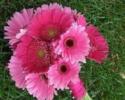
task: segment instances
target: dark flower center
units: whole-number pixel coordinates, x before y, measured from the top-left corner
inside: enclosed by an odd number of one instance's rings
[[[67,67],[65,65],[61,65],[60,69],[62,73],[68,72],[67,71]]]
[[[73,47],[74,45],[74,41],[72,39],[68,39],[66,42],[66,45],[69,47]]]

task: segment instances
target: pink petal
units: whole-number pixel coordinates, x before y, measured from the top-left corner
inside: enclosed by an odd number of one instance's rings
[[[25,89],[25,78],[26,74],[23,69],[22,64],[20,60],[20,59],[15,56],[12,56],[10,62],[8,66],[9,70],[11,76],[13,81],[15,81],[16,86],[19,88]]]

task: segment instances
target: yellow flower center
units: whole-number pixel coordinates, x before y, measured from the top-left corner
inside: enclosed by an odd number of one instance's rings
[[[39,50],[38,53],[38,57],[43,58],[45,56],[45,52],[43,50]]]
[[[52,38],[56,36],[57,32],[55,29],[49,29],[48,31],[48,35]]]

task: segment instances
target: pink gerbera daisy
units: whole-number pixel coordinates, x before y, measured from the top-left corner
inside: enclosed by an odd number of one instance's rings
[[[63,89],[67,88],[67,84],[68,85],[70,81],[74,81],[75,79],[78,75],[80,70],[80,66],[77,64],[71,64],[70,62],[62,61],[64,60],[59,60],[59,61],[55,63],[55,64],[51,66],[48,72],[48,76],[50,84],[51,86],[52,84],[55,88],[63,90]]]
[[[59,46],[58,44],[55,50],[55,53],[60,54],[65,58],[63,59],[70,60],[71,62],[80,61],[85,61],[85,57],[89,54],[90,45],[89,44],[89,39],[87,33],[85,31],[85,27],[80,26],[82,25],[77,25],[76,23],[72,25],[67,32],[61,35],[61,39],[59,41]]]
[[[48,69],[53,59],[53,56],[51,56],[52,48],[51,50],[51,45],[41,40],[38,40],[26,35],[21,39],[21,41],[18,45],[15,51],[16,51],[16,54],[15,55],[19,57],[22,60],[24,69],[26,70],[24,71],[33,72],[46,72]]]
[[[86,92],[83,82],[79,79],[75,82],[70,82],[68,86],[69,86],[69,90],[70,89],[73,96],[74,99],[75,97],[75,100],[83,100],[84,96],[85,98]]]
[[[16,84],[17,87],[20,88],[24,89],[25,87],[25,78],[26,74],[23,69],[22,64],[22,63],[19,58],[15,57],[17,56],[12,56],[10,62],[8,66],[10,74],[12,78],[12,80],[14,80]]]
[[[12,47],[15,46],[13,47],[17,46],[15,44],[20,41],[20,39],[25,33],[26,35],[27,30],[27,26],[28,26],[33,16],[33,9],[24,9],[20,12],[18,12],[14,13],[13,17],[11,17],[11,19],[7,22],[8,26],[5,26],[5,39],[9,39],[9,42]]]
[[[90,53],[89,54],[88,58],[97,62],[100,63],[107,57],[109,50],[108,45],[106,41],[102,35],[100,33],[96,27],[92,25],[87,26],[87,29],[86,30],[90,39],[91,49]]]
[[[48,80],[46,75],[43,74],[41,75],[37,73],[36,74],[34,73],[35,74],[30,74],[26,76],[26,87],[29,93],[35,97],[39,100],[53,100],[54,94],[56,93],[54,88],[48,84]]]
[[[56,38],[59,37],[60,34],[65,32],[70,26],[74,20],[73,17],[73,15],[67,11],[65,10],[63,10],[62,6],[56,4],[55,6],[55,4],[51,4],[50,6],[45,5],[40,8],[39,8],[38,12],[40,13],[35,12],[37,13],[36,16],[35,15],[30,25],[29,24],[29,29],[28,27],[30,35],[32,35],[38,38],[46,41],[50,41],[54,39],[58,39]],[[41,12],[40,10],[41,8]]]

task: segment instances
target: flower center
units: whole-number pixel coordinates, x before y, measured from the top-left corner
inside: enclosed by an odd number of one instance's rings
[[[48,31],[48,35],[52,38],[56,36],[57,32],[55,29],[49,29]]]
[[[62,73],[66,73],[67,72],[67,68],[66,65],[62,65],[60,66],[60,70]]]
[[[42,58],[45,57],[45,53],[44,50],[39,50],[37,53],[38,57]]]
[[[75,46],[74,45],[74,41],[72,39],[68,39],[67,41],[66,39],[66,46],[71,47]]]

